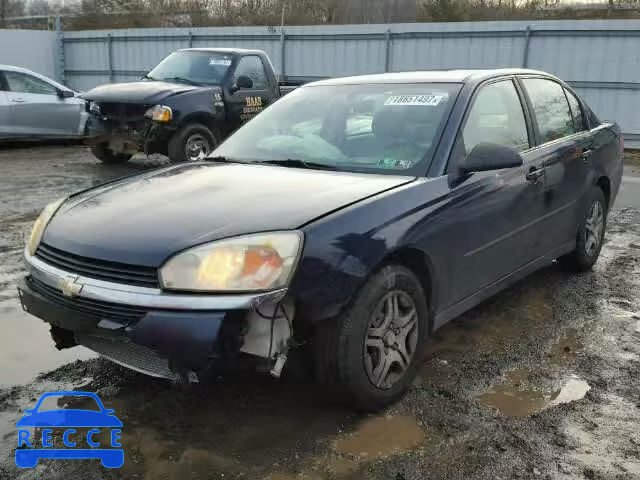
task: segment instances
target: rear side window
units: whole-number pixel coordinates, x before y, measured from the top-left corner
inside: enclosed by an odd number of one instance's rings
[[[521,103],[513,82],[509,80],[490,84],[481,88],[474,100],[465,124],[457,141],[457,145],[454,151],[459,155],[468,155],[478,143],[488,142],[510,147],[519,152],[529,149],[529,144],[526,123]]]
[[[570,108],[573,120],[574,127],[577,132],[587,130],[585,119],[582,108],[579,101],[573,93],[565,89],[566,97],[569,103]]]
[[[266,74],[262,60],[257,56],[251,56],[246,56],[241,58],[237,66],[234,76],[234,83],[237,82],[238,77],[243,76],[249,77],[253,82],[253,89],[268,89],[268,83]]]
[[[571,135],[575,132],[572,115],[563,89],[561,85],[550,80],[542,79],[522,79],[533,107],[535,118],[537,122],[541,143],[545,143],[551,141]]]
[[[4,74],[9,91],[23,93],[37,94],[56,95],[57,91],[55,87],[44,81],[31,75],[26,74],[19,72],[5,71]]]

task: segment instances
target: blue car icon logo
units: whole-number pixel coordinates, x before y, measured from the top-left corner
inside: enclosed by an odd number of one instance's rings
[[[15,452],[15,461],[17,466],[21,468],[32,468],[36,466],[39,459],[88,459],[99,458],[105,468],[120,468],[124,462],[124,453],[119,442],[122,423],[114,414],[114,410],[105,408],[96,393],[73,391],[60,391],[46,393],[42,395],[33,409],[25,409],[25,415],[15,424],[18,428],[18,448]],[[39,411],[45,399],[56,396],[65,397],[71,396],[92,398],[99,407],[99,411],[76,409],[60,409]],[[74,448],[80,435],[74,428],[91,428],[86,434],[86,442],[91,448]],[[66,448],[53,448],[52,436],[54,428],[64,430],[62,437]],[[102,429],[110,429],[110,448],[104,448],[96,438],[100,433]],[[31,438],[31,431],[26,427],[35,427],[41,430],[41,436],[37,438]]]

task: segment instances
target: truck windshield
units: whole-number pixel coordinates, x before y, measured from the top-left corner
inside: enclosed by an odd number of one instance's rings
[[[285,96],[246,124],[213,152],[212,156],[251,162],[279,163],[284,166],[304,168],[321,167],[343,170],[404,175],[424,174],[433,156],[444,125],[461,86],[457,84],[432,83],[426,84],[323,85],[302,87]]]
[[[199,85],[219,85],[231,64],[233,57],[231,54],[226,54],[218,52],[196,51],[177,51],[168,56],[147,74],[146,78],[153,80],[158,80]]]

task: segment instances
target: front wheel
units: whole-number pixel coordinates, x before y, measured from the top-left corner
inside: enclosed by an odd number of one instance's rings
[[[108,148],[108,143],[100,143],[91,147],[91,151],[95,157],[104,163],[109,164],[119,164],[126,163],[133,156],[129,154],[119,153],[115,153]]]
[[[598,258],[603,244],[606,226],[607,208],[607,203],[603,191],[598,187],[594,187],[591,192],[587,206],[586,213],[580,223],[576,239],[576,248],[574,251],[560,259],[561,263],[566,266],[571,270],[579,272],[584,272],[590,270],[596,262]]]
[[[414,377],[424,351],[428,325],[428,314],[426,296],[418,279],[411,271],[401,265],[389,265],[372,276],[357,295],[351,307],[337,318],[320,325],[314,339],[315,363],[318,380],[324,385],[325,389],[340,400],[348,402],[365,411],[375,411],[396,401],[405,393]]]
[[[217,145],[217,137],[210,129],[203,125],[198,123],[192,123],[184,126],[177,131],[172,137],[169,142],[168,149],[168,154],[169,158],[172,163],[179,163],[191,161],[197,161],[205,158],[214,150]]]

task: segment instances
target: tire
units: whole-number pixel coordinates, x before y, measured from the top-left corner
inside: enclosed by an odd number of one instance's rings
[[[101,161],[106,164],[119,164],[126,163],[133,155],[123,153],[119,154],[114,154],[108,147],[108,143],[101,143],[91,147],[91,151],[95,157]]]
[[[404,395],[414,378],[424,352],[428,331],[428,311],[425,293],[417,277],[408,269],[399,265],[388,265],[373,275],[359,292],[349,308],[338,317],[320,324],[314,336],[314,349],[316,377],[327,393],[342,403],[348,403],[363,411],[376,411],[396,401]],[[411,308],[415,309],[414,326],[408,329],[395,328],[395,336],[383,330],[388,317],[389,307],[394,304],[394,298],[398,300],[396,311],[405,316],[405,321]],[[386,374],[380,375],[383,355],[391,366]],[[408,359],[399,353],[400,343],[404,343],[405,353],[413,352]],[[402,373],[401,360],[407,366]],[[386,347],[395,342],[393,348]],[[398,327],[392,322],[391,327]]]
[[[198,123],[191,123],[182,127],[171,137],[168,147],[168,154],[169,158],[172,163],[181,163],[189,161],[196,161],[205,157],[214,150],[218,143],[219,136],[203,125]]]
[[[560,260],[561,264],[571,271],[578,272],[585,272],[591,269],[598,259],[603,243],[606,227],[608,208],[607,202],[603,191],[598,187],[594,187],[590,193],[586,208],[578,229],[576,240],[576,249],[568,255],[563,256]],[[596,218],[600,218],[599,223]],[[594,240],[598,243],[593,244]]]

